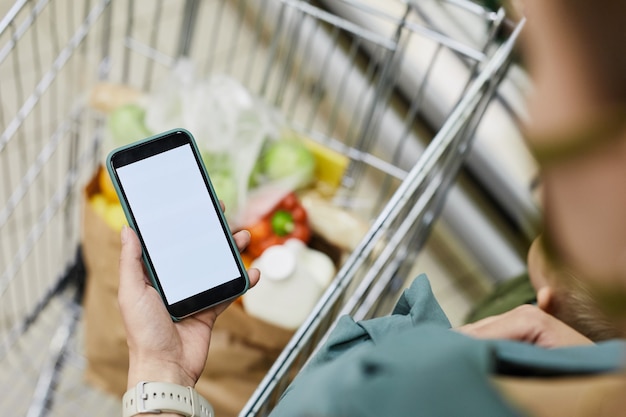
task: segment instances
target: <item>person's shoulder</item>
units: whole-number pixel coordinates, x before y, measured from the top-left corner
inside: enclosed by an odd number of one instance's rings
[[[491,362],[488,344],[438,326],[425,324],[390,336],[382,343],[368,345],[309,371],[296,381],[284,396],[272,416],[300,415],[302,410],[308,410],[306,416],[329,415],[356,416],[362,417],[387,415],[391,416],[476,415],[520,416],[494,389],[489,382]]]
[[[384,316],[358,321],[349,316],[340,317],[333,329],[329,334],[326,341],[309,363],[308,368],[314,367],[332,360],[348,352],[370,345],[376,345],[382,343],[390,338],[425,324],[431,325],[446,330],[450,328],[450,322],[437,301],[432,291],[428,278],[425,274],[419,274],[401,294],[391,314]]]

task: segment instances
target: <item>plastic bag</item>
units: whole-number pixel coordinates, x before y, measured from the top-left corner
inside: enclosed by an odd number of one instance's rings
[[[169,77],[151,94],[146,106],[145,125],[150,131],[157,132],[179,127],[189,130],[194,136],[203,155],[204,161],[219,198],[225,202],[228,220],[234,228],[248,224],[259,218],[287,193],[305,184],[312,179],[313,171],[299,169],[286,173],[278,178],[268,178],[258,173],[263,153],[271,143],[285,140],[290,135],[280,114],[273,108],[252,94],[236,80],[224,75],[214,75],[205,79],[196,79],[191,61],[181,60],[176,66]]]

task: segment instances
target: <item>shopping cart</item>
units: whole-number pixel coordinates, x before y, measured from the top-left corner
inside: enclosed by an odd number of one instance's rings
[[[506,70],[521,23],[513,24],[502,10],[493,12],[466,0],[433,1],[347,0],[318,1],[282,0],[160,0],[139,2],[131,0],[18,0],[7,8],[0,25],[0,386],[0,410],[17,415],[39,416],[110,415],[119,411],[119,402],[82,383],[81,295],[85,277],[80,248],[80,191],[102,158],[105,123],[103,116],[86,105],[90,89],[104,79],[149,91],[182,56],[191,59],[202,73],[227,73],[281,111],[292,128],[351,159],[334,202],[369,220],[370,230],[347,260],[305,324],[298,330],[246,406],[241,415],[266,415],[292,376],[315,350],[338,314],[353,314],[357,319],[386,314],[410,275],[415,257],[423,247],[471,144],[471,139]],[[461,22],[473,30],[461,30],[448,22]],[[436,87],[444,82],[446,95]]]

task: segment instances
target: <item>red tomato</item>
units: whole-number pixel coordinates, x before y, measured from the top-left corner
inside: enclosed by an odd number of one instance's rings
[[[262,241],[268,238],[272,234],[272,230],[270,222],[265,220],[262,220],[247,228],[251,236],[251,245]]]
[[[247,251],[253,258],[259,257],[268,247],[281,244],[283,243],[285,239],[280,237],[276,235],[272,235],[261,241],[255,242],[253,245],[252,243],[248,246]]]
[[[292,192],[288,194],[287,194],[280,203],[278,207],[283,208],[289,211],[300,204],[299,203],[297,196]]]
[[[306,222],[307,218],[307,214],[306,211],[302,205],[299,204],[291,210],[291,214],[294,222],[297,223],[301,223]]]
[[[293,238],[298,239],[306,243],[308,243],[311,237],[311,232],[310,228],[306,225],[301,223],[296,223],[294,228],[292,232],[288,235],[289,238]]]

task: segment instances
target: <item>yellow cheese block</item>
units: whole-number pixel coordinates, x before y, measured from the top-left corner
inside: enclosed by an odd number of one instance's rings
[[[349,158],[339,152],[333,150],[326,146],[307,138],[302,138],[304,143],[314,156],[316,164],[315,171],[315,178],[324,191],[331,192],[335,192],[337,188],[341,185],[341,181],[350,161]]]

